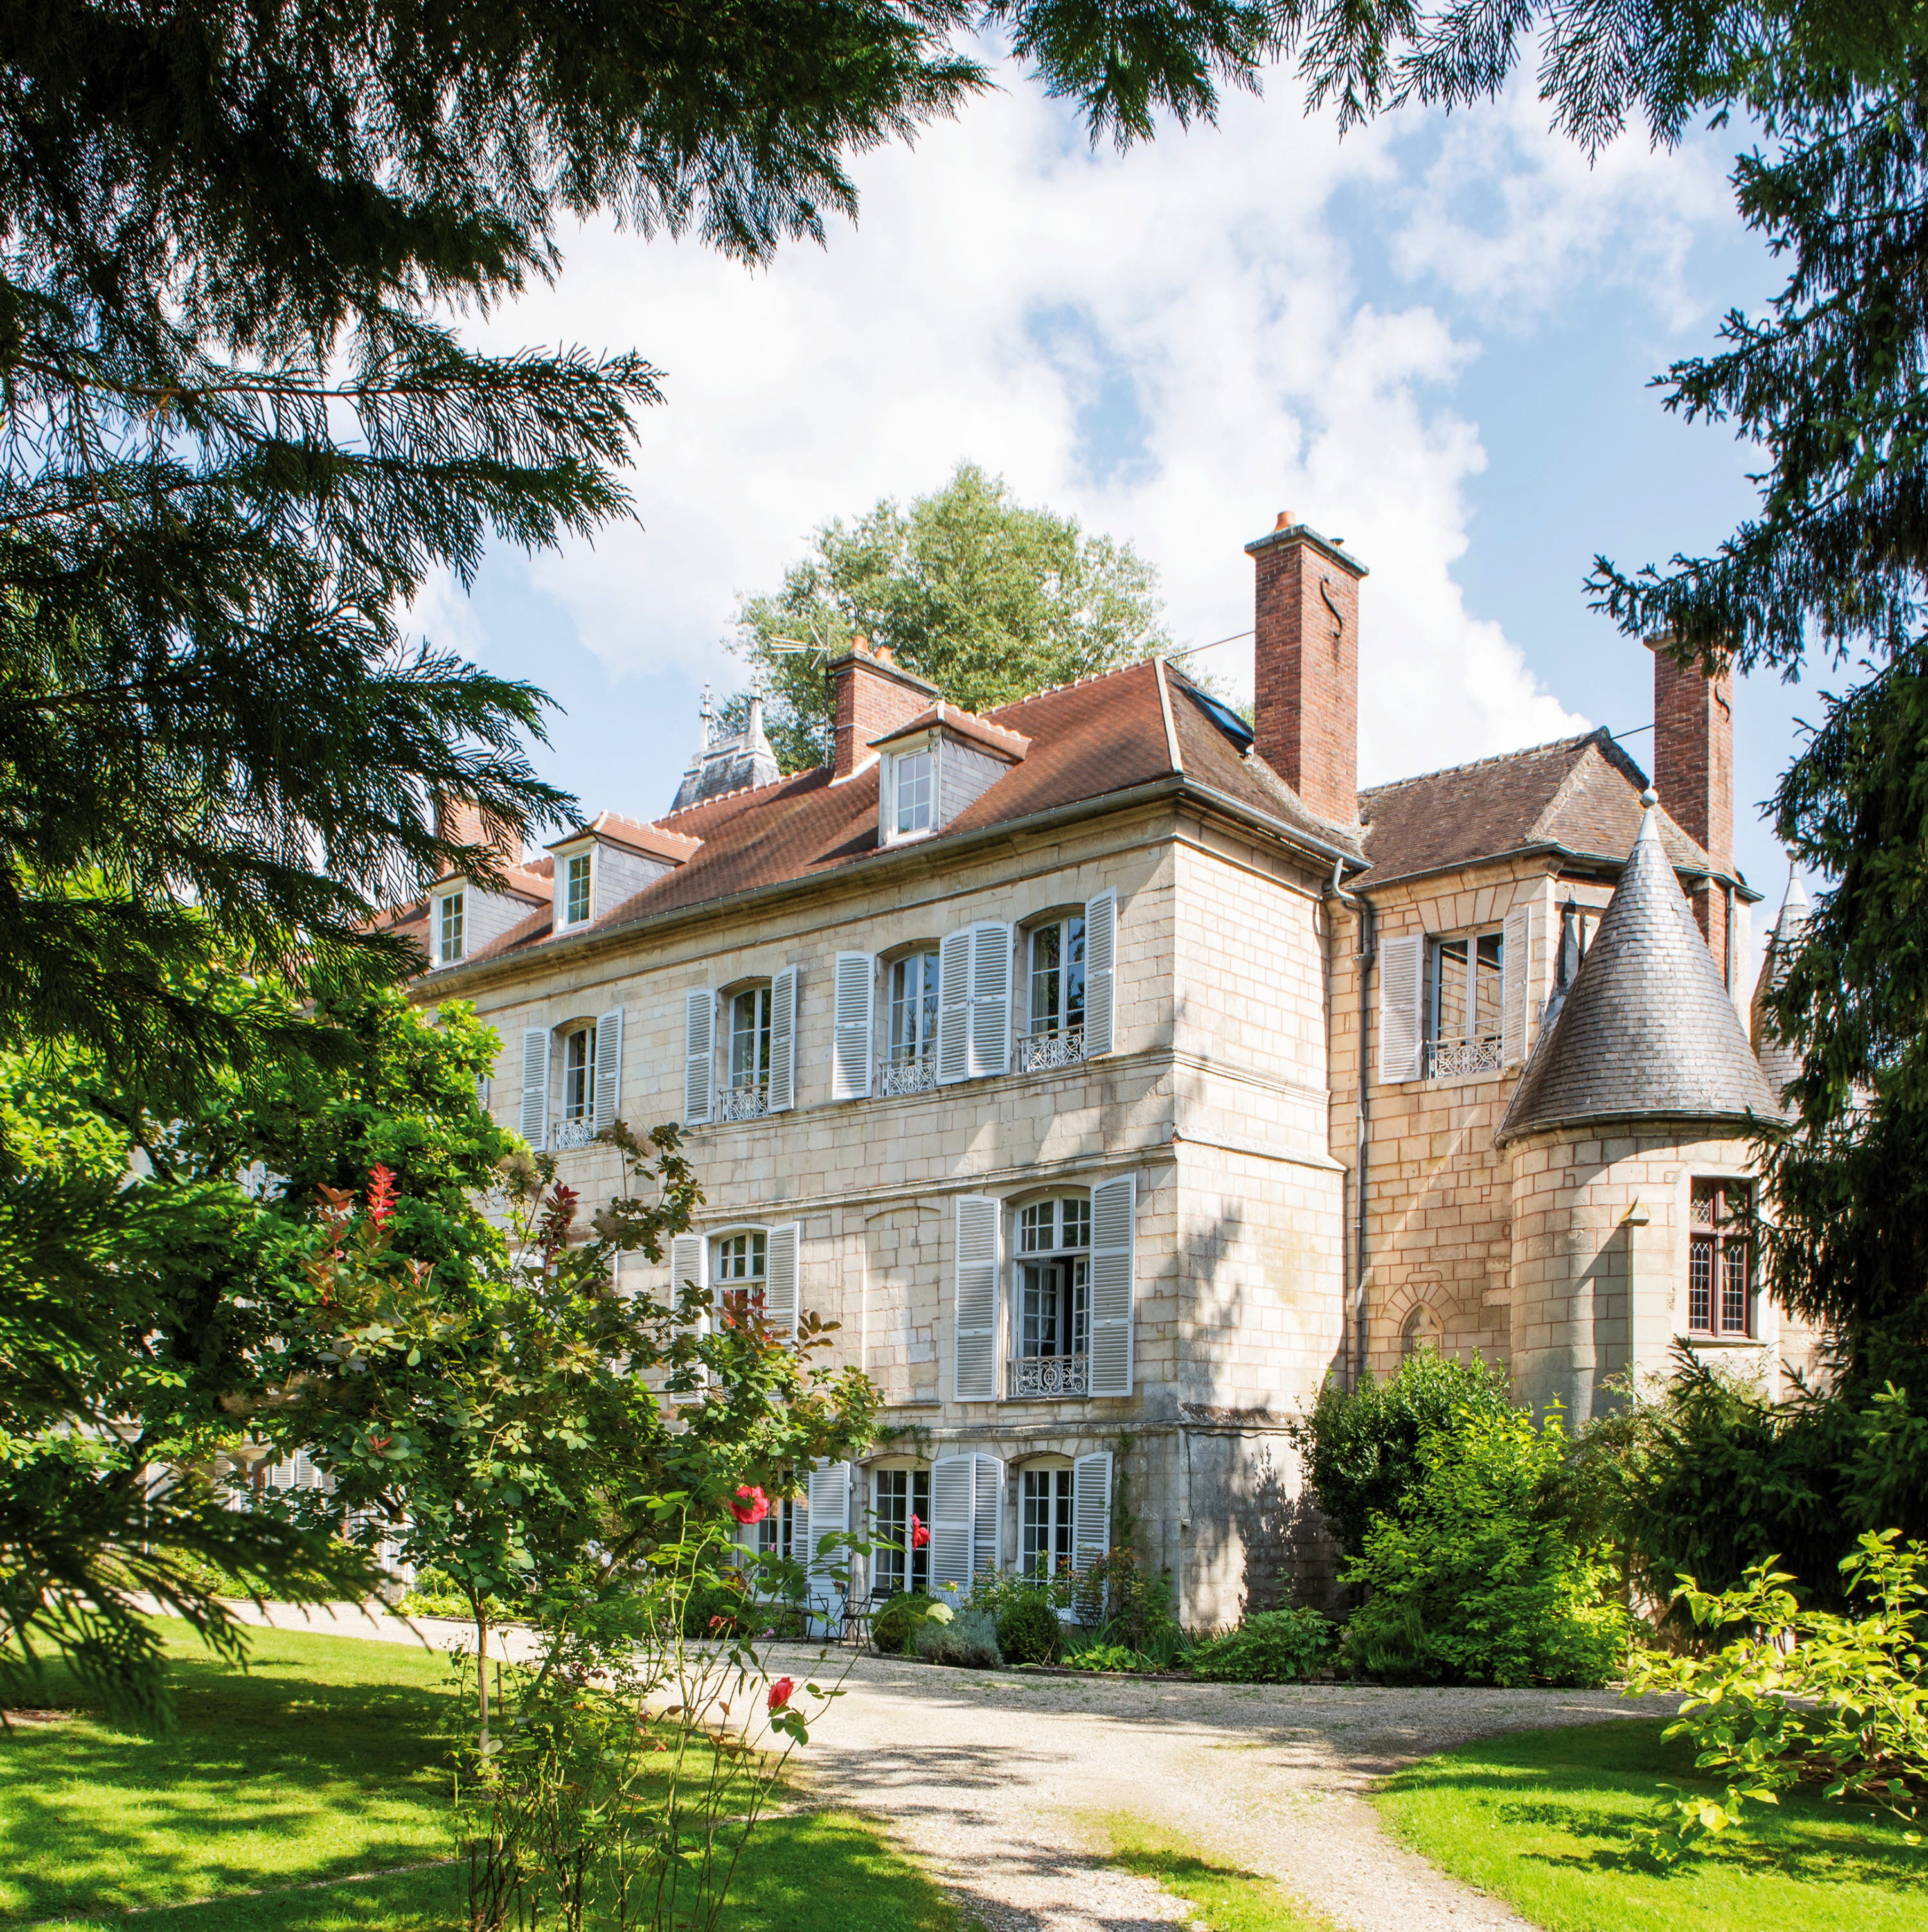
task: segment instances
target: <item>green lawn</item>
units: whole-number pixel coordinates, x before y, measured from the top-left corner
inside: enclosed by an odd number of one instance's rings
[[[1928,1852],[1904,1844],[1900,1828],[1804,1792],[1759,1814],[1765,1822],[1747,1838],[1662,1871],[1640,1851],[1639,1835],[1661,1780],[1689,1789],[1717,1788],[1694,1774],[1685,1742],[1663,1740],[1660,1721],[1632,1720],[1508,1736],[1429,1758],[1393,1778],[1375,1801],[1396,1834],[1453,1875],[1502,1898],[1546,1932],[1920,1932],[1928,1922]]]
[[[394,1869],[448,1859],[451,1852],[446,1659],[402,1646],[280,1632],[259,1632],[244,1676],[209,1660],[181,1626],[168,1626],[180,1689],[180,1732],[164,1742],[131,1734],[85,1714],[0,1736],[0,1926],[47,1922],[77,1928],[118,1924],[129,1907],[179,1906],[155,1924],[169,1932],[407,1931],[460,1922],[463,1882],[452,1867],[409,1873]],[[754,1838],[727,1923],[735,1932],[954,1932],[955,1916],[940,1892],[859,1820],[838,1814],[808,1814],[769,1820]],[[343,1882],[351,1875],[386,1872],[370,1882]]]
[[[1123,1869],[1156,1881],[1168,1897],[1190,1904],[1193,1923],[1213,1932],[1337,1932],[1330,1921],[1311,1910],[1267,1876],[1245,1870],[1160,1824],[1127,1816],[1114,1816],[1102,1821],[1111,1842],[1111,1862]]]

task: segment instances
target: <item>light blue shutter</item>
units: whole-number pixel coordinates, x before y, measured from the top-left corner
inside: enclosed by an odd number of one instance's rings
[[[712,992],[708,988],[691,991],[687,994],[684,1120],[688,1125],[707,1124],[711,1120],[714,1087],[713,1059],[715,1003]]]
[[[1387,938],[1379,941],[1379,1078],[1383,1084],[1407,1082],[1421,1078],[1423,1052],[1422,1005],[1425,938],[1423,934]]]
[[[1113,1050],[1114,991],[1114,965],[1117,894],[1109,889],[1087,902],[1085,908],[1085,999],[1084,1048],[1087,1058],[1108,1054]]]
[[[791,1222],[770,1228],[766,1236],[764,1312],[769,1327],[784,1340],[796,1341],[799,1300],[800,1231],[799,1223]]]
[[[519,1131],[530,1148],[539,1151],[546,1146],[551,1037],[547,1028],[529,1028],[524,1032]]]
[[[617,1118],[620,1095],[622,1045],[623,1009],[619,1006],[604,1015],[597,1023],[593,1124],[598,1132],[608,1129]]]
[[[876,970],[874,956],[865,952],[842,952],[835,959],[832,1078],[832,1100],[842,1100],[868,1096],[871,1092]]]
[[[796,1044],[799,969],[789,966],[772,978],[769,1076],[768,1109],[771,1113],[790,1110],[793,1106],[795,1090]]]
[[[973,1574],[973,1547],[975,1508],[975,1458],[969,1454],[937,1459],[931,1468],[930,1575],[932,1592],[954,1603],[959,1594],[970,1588]]]
[[[936,1080],[941,1085],[967,1080],[972,1075],[970,1032],[972,929],[967,928],[946,935],[940,941],[939,961],[939,1009]]]
[[[1113,1456],[1109,1450],[1086,1454],[1075,1459],[1072,1490],[1073,1520],[1073,1569],[1082,1573],[1109,1550],[1111,1536],[1110,1522],[1113,1476]]]
[[[1011,988],[1013,955],[1011,927],[998,922],[982,922],[971,928],[970,1048],[970,1071],[973,1078],[1006,1072],[1009,1070],[1011,1046]]]
[[[954,1399],[959,1401],[991,1401],[997,1396],[996,1350],[999,1268],[999,1203],[985,1197],[962,1196],[957,1202],[954,1266],[954,1346],[952,1365]]]
[[[1090,1266],[1090,1390],[1093,1396],[1129,1396],[1133,1387],[1133,1358],[1135,1178],[1128,1174],[1094,1186],[1091,1191],[1092,1226]]]
[[[1526,1058],[1528,1028],[1528,999],[1531,964],[1531,907],[1521,904],[1507,913],[1503,927],[1501,966],[1501,1064],[1516,1065]]]
[[[997,1456],[979,1454],[973,1458],[973,1498],[972,1560],[972,1575],[994,1574],[1001,1568],[1001,1540],[1003,1464]]]

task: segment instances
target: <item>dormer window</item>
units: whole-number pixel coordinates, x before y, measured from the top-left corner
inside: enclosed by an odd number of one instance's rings
[[[464,955],[466,893],[457,890],[445,893],[436,902],[436,964],[446,966],[460,962]]]
[[[565,862],[564,922],[571,926],[586,922],[591,916],[592,856],[589,851],[568,856]]]
[[[901,838],[930,830],[935,818],[935,760],[928,747],[898,754],[889,761],[894,802],[892,836]]]

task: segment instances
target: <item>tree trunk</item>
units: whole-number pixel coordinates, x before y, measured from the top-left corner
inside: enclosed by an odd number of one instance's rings
[[[480,1598],[475,1600],[475,1620],[478,1633],[477,1676],[480,1744],[482,1752],[486,1755],[490,1742],[490,1711],[487,1676],[488,1623],[486,1610]]]

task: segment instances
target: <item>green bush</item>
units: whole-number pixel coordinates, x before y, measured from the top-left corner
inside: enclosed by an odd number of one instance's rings
[[[926,1593],[899,1593],[890,1598],[883,1608],[875,1613],[871,1625],[871,1641],[877,1650],[892,1654],[914,1654],[916,1634],[934,1605],[934,1600]]]
[[[1038,1588],[1012,1596],[995,1618],[996,1637],[1004,1660],[1014,1664],[1047,1664],[1056,1660],[1063,1630],[1060,1620],[1048,1593]]]
[[[1423,1477],[1421,1444],[1429,1435],[1452,1427],[1461,1412],[1498,1418],[1512,1413],[1505,1378],[1481,1362],[1462,1363],[1423,1353],[1409,1358],[1390,1380],[1381,1383],[1367,1372],[1351,1392],[1329,1379],[1310,1410],[1288,1424],[1288,1432],[1303,1459],[1308,1491],[1348,1556],[1358,1556],[1375,1516],[1397,1513],[1405,1498]]]
[[[728,1582],[691,1588],[684,1600],[682,1614],[682,1634],[686,1640],[700,1640],[710,1636],[728,1638],[751,1634],[760,1607],[751,1602],[746,1587],[739,1582]]]
[[[1102,1642],[1088,1643],[1065,1658],[1068,1667],[1100,1672],[1127,1673],[1156,1670],[1160,1667],[1141,1653],[1123,1644]]]
[[[471,1622],[475,1612],[469,1599],[447,1574],[430,1567],[418,1570],[413,1584],[397,1605],[399,1613],[406,1617],[436,1617]],[[509,1619],[513,1616],[509,1606],[492,1594],[485,1599],[484,1610],[492,1622]]]
[[[934,1662],[973,1667],[994,1666],[1002,1662],[994,1620],[988,1611],[967,1607],[955,1612],[947,1622],[928,1616],[916,1629],[916,1645],[918,1654]]]
[[[1213,1681],[1253,1683],[1279,1683],[1302,1681],[1312,1675],[1332,1650],[1337,1635],[1331,1621],[1312,1608],[1297,1608],[1252,1613],[1236,1630],[1194,1648],[1190,1665],[1198,1676]]]
[[[1420,1443],[1419,1482],[1407,1491],[1397,1515],[1378,1514],[1366,1532],[1363,1555],[1348,1564],[1344,1580],[1366,1586],[1369,1594],[1345,1630],[1342,1656],[1348,1669],[1396,1682],[1600,1685],[1618,1672],[1625,1659],[1631,1628],[1607,1545],[1579,1536],[1559,1504],[1568,1442],[1557,1413],[1537,1430],[1524,1412],[1493,1414],[1469,1408]]]

